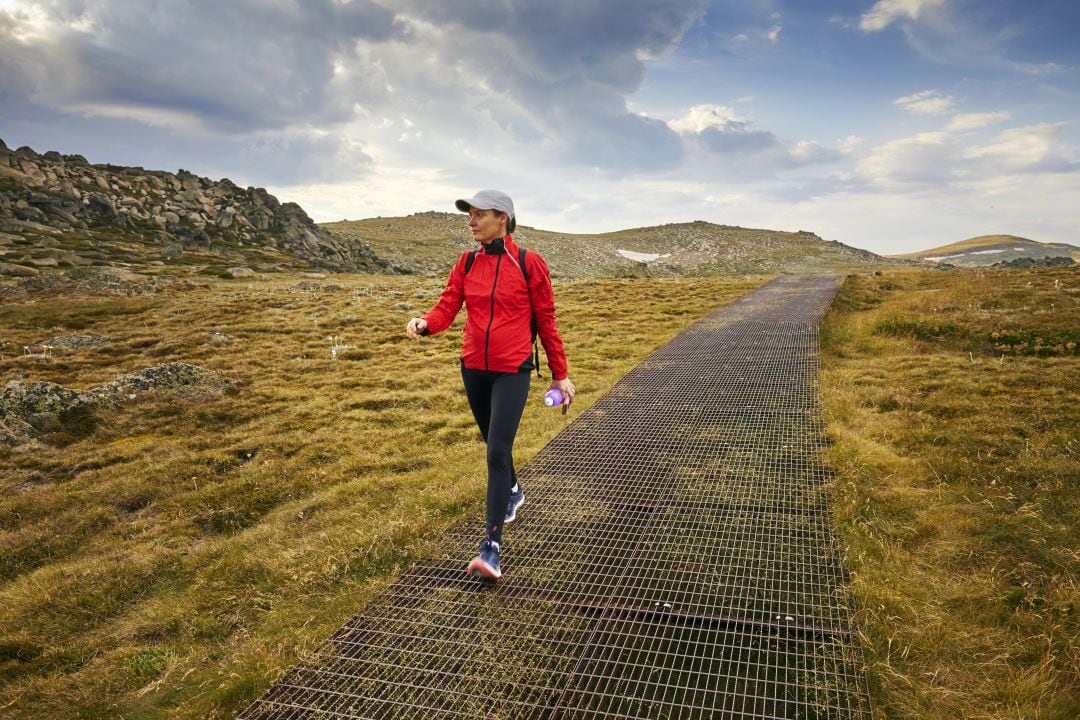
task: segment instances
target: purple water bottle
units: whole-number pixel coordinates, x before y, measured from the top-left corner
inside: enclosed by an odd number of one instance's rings
[[[548,407],[556,407],[562,404],[563,398],[562,392],[557,388],[552,388],[544,395],[544,404]]]

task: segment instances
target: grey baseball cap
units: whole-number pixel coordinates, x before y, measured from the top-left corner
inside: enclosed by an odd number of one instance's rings
[[[501,191],[488,189],[479,191],[470,199],[458,199],[455,203],[456,208],[462,212],[468,212],[470,207],[483,210],[490,209],[496,210],[507,214],[508,220],[507,232],[513,232],[516,226],[516,220],[513,202],[509,195]]]

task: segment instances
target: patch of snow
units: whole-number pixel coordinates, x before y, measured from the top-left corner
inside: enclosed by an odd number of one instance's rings
[[[998,254],[1011,251],[1007,248],[1002,249],[992,249],[988,250],[967,252],[950,255],[934,257],[927,257],[923,259],[932,262],[938,262],[951,259],[960,258],[970,255],[983,255]],[[1012,251],[1023,252],[1025,248],[1012,248]]]
[[[670,257],[670,253],[662,255],[655,253],[643,253],[627,250],[617,249],[618,254],[628,259],[639,262],[652,262],[658,259]]]

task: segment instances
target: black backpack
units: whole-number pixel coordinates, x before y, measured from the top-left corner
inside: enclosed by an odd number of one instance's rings
[[[538,332],[538,327],[535,312],[531,313],[531,335],[534,351],[534,365],[539,379],[543,377],[540,372],[539,351],[537,342]],[[525,281],[530,300],[530,308],[532,308],[531,290],[528,271],[527,271],[525,259],[527,251],[524,247],[519,247],[519,260],[518,264]],[[464,269],[464,274],[467,275],[475,261],[479,248],[470,251],[467,257]]]

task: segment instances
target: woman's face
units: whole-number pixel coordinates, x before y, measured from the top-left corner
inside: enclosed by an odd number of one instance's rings
[[[469,227],[474,240],[485,245],[497,238],[501,237],[505,234],[506,216],[492,210],[483,210],[475,208],[469,208]]]

